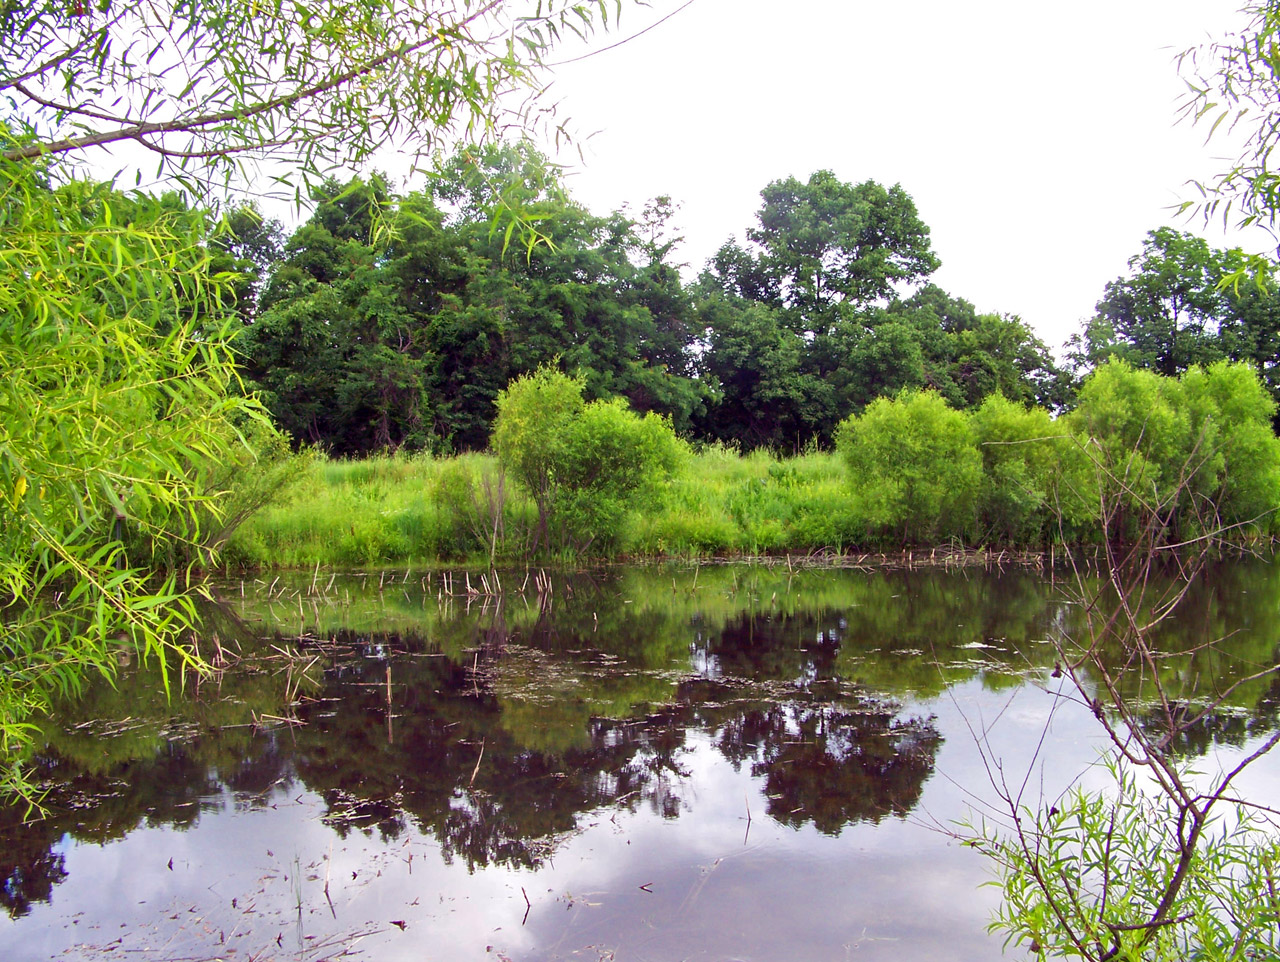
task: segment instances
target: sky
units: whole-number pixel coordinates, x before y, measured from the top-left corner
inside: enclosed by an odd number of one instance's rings
[[[1123,274],[1149,230],[1168,225],[1202,234],[1214,245],[1276,255],[1276,241],[1261,231],[1245,234],[1176,214],[1176,205],[1197,195],[1188,180],[1210,178],[1236,154],[1227,135],[1205,144],[1206,130],[1178,120],[1185,85],[1174,62],[1180,51],[1243,26],[1238,0],[1079,0],[1068,6],[1012,0],[880,0],[789,0],[785,4],[760,0],[622,0],[621,19],[583,45],[575,40],[554,50],[547,100],[558,103],[558,116],[575,135],[575,147],[556,155],[549,140],[541,145],[567,167],[572,196],[599,215],[625,206],[636,217],[650,198],[667,194],[681,206],[673,225],[686,241],[675,253],[690,280],[730,235],[744,241],[767,183],[828,168],[847,183],[900,184],[913,198],[942,265],[931,280],[983,311],[1018,315],[1055,351],[1090,318],[1107,282]],[[391,149],[373,165],[410,190],[422,185],[404,156]],[[263,207],[291,228],[306,215],[284,202]]]
[[[619,25],[592,41],[593,49],[632,39],[584,60],[555,67],[551,91],[585,155],[565,154],[573,196],[599,214],[627,205],[637,215],[648,198],[667,193],[682,206],[675,222],[686,241],[676,254],[694,274],[730,234],[743,240],[759,206],[759,191],[773,180],[829,169],[848,182],[900,183],[914,199],[942,264],[932,280],[983,311],[1018,314],[1054,349],[1081,328],[1108,282],[1123,273],[1148,231],[1167,224],[1206,235],[1213,244],[1266,252],[1275,246],[1266,235],[1244,235],[1177,217],[1171,208],[1194,194],[1186,182],[1221,169],[1232,150],[1225,138],[1205,145],[1205,130],[1176,122],[1183,85],[1174,62],[1177,52],[1241,25],[1238,0],[1084,0],[1065,6],[1006,0],[904,0],[871,4],[857,0],[696,0],[647,32],[634,36],[681,7],[685,0],[653,0],[648,7],[624,5]],[[562,48],[565,58],[583,53],[574,46]]]

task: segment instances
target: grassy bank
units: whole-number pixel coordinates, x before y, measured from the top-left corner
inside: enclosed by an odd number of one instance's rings
[[[581,383],[550,369],[514,382],[501,397],[494,444],[507,471],[492,456],[374,458],[362,461],[313,460],[277,505],[252,517],[227,545],[226,564],[260,566],[366,566],[443,562],[515,563],[599,559],[872,552],[939,546],[974,549],[1131,543],[1154,536],[1160,544],[1189,544],[1198,540],[1267,541],[1280,532],[1280,445],[1270,421],[1275,408],[1255,372],[1242,365],[1220,363],[1173,380],[1113,362],[1097,370],[1082,388],[1077,409],[1058,417],[992,395],[971,413],[953,410],[934,392],[904,391],[841,423],[835,453],[815,452],[783,459],[761,449],[746,455],[716,444],[694,453],[659,418],[639,418],[619,402],[583,401]]]
[[[472,454],[450,459],[385,457],[356,461],[315,460],[293,488],[241,526],[226,549],[225,562],[233,566],[353,566],[450,561],[524,560],[537,514],[531,499],[501,475],[493,456]],[[854,515],[846,473],[835,454],[813,453],[783,460],[762,451],[743,456],[718,446],[692,456],[682,471],[630,517],[621,538],[606,551],[612,557],[696,557],[752,555],[775,552],[845,551],[865,539],[865,528]],[[592,545],[581,553],[599,555]]]

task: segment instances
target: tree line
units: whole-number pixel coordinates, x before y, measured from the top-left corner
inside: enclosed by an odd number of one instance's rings
[[[974,406],[995,389],[1018,401],[1055,403],[1065,398],[1066,378],[1030,327],[1016,317],[983,313],[927,281],[938,262],[911,198],[899,187],[842,184],[830,172],[769,185],[747,244],[727,241],[694,281],[682,279],[672,200],[656,197],[635,218],[622,210],[598,217],[571,199],[553,167],[527,147],[464,151],[443,164],[426,189],[396,197],[379,175],[320,185],[314,215],[286,239],[272,226],[242,215],[234,241],[246,247],[243,350],[246,374],[281,426],[298,439],[346,456],[393,448],[450,452],[483,449],[489,441],[498,393],[513,380],[549,363],[585,381],[588,400],[622,397],[638,412],[666,415],[680,434],[694,439],[794,450],[812,442],[830,445],[839,420],[904,387],[933,388],[957,406]],[[516,244],[492,226],[495,201],[514,192],[539,236],[537,244]]]
[[[912,199],[900,186],[843,183],[830,170],[769,183],[743,243],[730,237],[691,282],[682,278],[675,204],[667,196],[648,201],[637,217],[623,210],[599,217],[571,199],[556,169],[529,146],[509,145],[461,151],[438,168],[426,188],[398,196],[379,175],[318,185],[314,214],[289,236],[248,209],[232,214],[222,243],[242,277],[237,307],[245,327],[239,342],[247,377],[281,426],[296,439],[348,457],[384,450],[459,452],[488,446],[499,394],[509,382],[549,364],[583,380],[588,400],[621,397],[637,412],[662,414],[687,438],[786,451],[833,444],[840,421],[903,389],[932,390],[957,410],[976,410],[991,393],[1058,412],[1070,407],[1085,376],[1112,356],[1169,377],[1222,359],[1249,363],[1279,398],[1280,307],[1272,290],[1249,279],[1222,289],[1217,281],[1247,264],[1240,250],[1217,251],[1200,238],[1164,227],[1149,234],[1126,275],[1107,284],[1095,315],[1069,343],[1061,366],[1025,320],[1012,314],[984,313],[929,281],[940,262]],[[513,243],[510,230],[495,230],[495,214],[514,197],[537,232],[530,243]]]

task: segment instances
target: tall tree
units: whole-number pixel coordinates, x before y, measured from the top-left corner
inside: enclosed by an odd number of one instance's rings
[[[931,250],[928,226],[919,218],[913,200],[899,184],[889,189],[869,180],[855,186],[842,182],[830,170],[819,170],[803,184],[794,177],[770,183],[761,193],[763,203],[757,214],[758,226],[748,231],[749,238],[760,247],[766,272],[778,281],[785,305],[799,320],[796,328],[817,331],[828,329],[834,320],[834,308],[841,304],[863,307],[890,300],[899,285],[913,284],[931,274],[940,263]]]
[[[805,346],[803,338],[782,322],[778,311],[764,304],[718,296],[703,303],[700,313],[707,328],[707,351],[701,363],[707,376],[713,379],[719,393],[698,433],[749,448],[762,447],[797,450],[815,435],[823,421],[829,420],[832,403],[831,386],[803,370]]]
[[[1276,350],[1280,343],[1280,299],[1261,276],[1247,277],[1239,283],[1223,282],[1239,272],[1271,271],[1267,263],[1247,257],[1239,248],[1216,250],[1202,238],[1166,227],[1148,232],[1141,252],[1129,260],[1129,273],[1107,284],[1095,316],[1068,344],[1068,356],[1079,372],[1090,370],[1112,357],[1167,376],[1178,376],[1194,365],[1207,365],[1223,359],[1249,363],[1274,395],[1280,398],[1280,370]]]
[[[225,212],[215,225],[208,242],[213,257],[210,266],[211,272],[235,274],[233,290],[234,309],[244,322],[251,322],[257,313],[260,292],[273,266],[282,257],[283,229],[279,221],[265,218],[254,204],[245,204]]]
[[[382,179],[376,176],[367,181],[359,177],[344,185],[330,179],[316,191],[316,212],[285,244],[285,254],[263,296],[264,312],[241,338],[247,358],[246,373],[281,426],[298,438],[322,444],[340,455],[424,445],[429,428],[423,332],[409,309],[386,243],[374,245],[375,226],[392,215],[392,203]],[[414,215],[419,223],[430,215],[419,205]]]
[[[498,395],[510,380],[551,363],[582,376],[590,399],[625,396],[637,410],[666,414],[683,429],[705,400],[691,369],[692,306],[656,222],[649,225],[649,250],[634,222],[620,213],[598,217],[570,199],[547,160],[525,144],[465,149],[441,166],[427,191],[405,197],[391,196],[380,178],[322,185],[315,215],[290,238],[263,297],[264,312],[246,336],[251,378],[263,391],[275,415],[299,435],[348,454],[399,446],[474,449],[487,445]],[[496,229],[503,204],[516,204],[546,243],[511,245],[509,231]]]

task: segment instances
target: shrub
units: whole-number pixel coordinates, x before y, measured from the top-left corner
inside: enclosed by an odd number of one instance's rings
[[[1269,426],[1274,404],[1251,367],[1222,361],[1207,368],[1193,367],[1179,380],[1165,378],[1114,359],[1098,368],[1082,385],[1077,408],[1069,416],[1070,423],[1086,440],[1086,452],[1094,463],[1101,502],[1109,505],[1108,536],[1129,541],[1137,535],[1134,518],[1155,519],[1179,538],[1221,525],[1258,523],[1280,503],[1280,447]]]
[[[652,413],[640,418],[619,399],[586,403],[582,400],[583,382],[547,367],[515,381],[500,395],[492,443],[501,463],[533,496],[539,514],[533,547],[585,550],[588,545],[614,543],[620,536],[626,516],[641,500],[674,472],[684,451],[668,421]]]
[[[984,480],[979,506],[980,523],[985,536],[1018,544],[1033,544],[1052,537],[1058,524],[1096,524],[1096,503],[1087,484],[1089,473],[1080,471],[1082,459],[1077,442],[1067,432],[1066,426],[1055,422],[1047,410],[1014,403],[997,393],[991,395],[971,414],[971,423],[982,460]]]
[[[851,416],[839,425],[836,444],[847,465],[856,505],[869,524],[887,534],[897,532],[904,542],[930,541],[941,537],[969,535],[973,531],[982,466],[967,416],[949,407],[937,392],[904,390],[894,398],[877,398],[861,416]]]
[[[1280,502],[1280,444],[1271,425],[1277,405],[1254,369],[1245,364],[1223,361],[1206,368],[1192,367],[1182,377],[1182,393],[1188,409],[1192,436],[1205,439],[1204,444],[1213,448],[1211,458],[1206,451],[1204,467],[1194,486],[1202,496],[1214,499],[1216,518],[1226,524],[1241,524],[1265,531],[1275,530],[1275,511]]]

